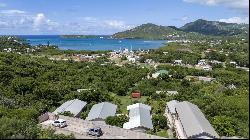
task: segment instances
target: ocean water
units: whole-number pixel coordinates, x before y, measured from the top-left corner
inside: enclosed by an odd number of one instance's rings
[[[60,36],[56,35],[20,35],[22,36],[17,36],[19,37],[27,40],[28,43],[32,45],[37,45],[42,44],[47,46],[48,42],[52,45],[56,45],[60,48],[58,49],[67,50],[90,50],[94,51],[99,50],[117,50],[121,48],[122,49],[126,48],[135,50],[142,49],[146,50],[147,49],[154,49],[158,48],[162,45],[168,41],[158,40],[156,40],[152,41],[152,40],[132,39],[112,39],[111,40],[109,36],[98,36],[95,38],[61,38]]]

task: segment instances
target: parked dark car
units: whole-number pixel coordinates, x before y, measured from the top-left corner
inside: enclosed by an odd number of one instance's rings
[[[89,135],[95,136],[99,137],[103,134],[101,128],[99,127],[94,128],[88,129],[90,130],[86,133]]]

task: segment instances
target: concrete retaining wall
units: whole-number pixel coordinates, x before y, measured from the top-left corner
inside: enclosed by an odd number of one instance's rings
[[[39,123],[49,120],[54,120],[58,119],[58,116],[52,113],[48,112],[47,112],[43,114],[38,117],[38,121]]]

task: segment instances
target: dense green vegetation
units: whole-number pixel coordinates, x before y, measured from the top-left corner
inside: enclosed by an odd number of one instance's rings
[[[40,133],[45,133],[37,127],[37,117],[43,112],[47,110],[53,111],[57,107],[61,105],[65,101],[76,98],[88,102],[89,109],[95,103],[103,101],[110,101],[119,104],[119,100],[115,96],[111,96],[113,92],[119,95],[126,95],[129,87],[146,75],[147,71],[146,69],[142,69],[134,66],[120,67],[114,65],[100,66],[100,63],[81,63],[69,61],[52,61],[44,57],[33,57],[29,55],[20,55],[14,52],[13,53],[1,52],[0,55],[0,73],[1,77],[0,90],[1,96],[0,101],[1,109],[0,122],[7,122],[3,125],[0,134],[4,133],[3,138],[6,138],[18,136],[28,138],[39,138]],[[75,91],[80,88],[89,88],[94,89],[91,91],[83,91],[79,93]],[[23,129],[16,127],[9,127],[17,125],[26,125]],[[12,115],[15,110],[21,111],[15,115],[17,116]],[[10,133],[5,133],[6,129],[10,131]],[[20,117],[21,112],[26,112]],[[40,130],[32,129],[33,127]],[[84,111],[82,115],[84,118]],[[34,130],[35,132],[31,131],[30,129]],[[50,131],[48,131],[49,136]]]
[[[11,102],[15,104],[15,103],[14,99],[10,100],[8,100],[1,98],[0,113],[0,138],[3,139],[32,139],[71,139],[75,137],[72,135],[67,136],[60,134],[54,134],[54,130],[50,129],[43,129],[39,126],[37,124],[38,110],[34,107],[21,107],[10,105]]]
[[[143,68],[139,65],[127,64],[120,67],[110,63],[106,65],[101,65],[105,61],[109,61],[105,56],[94,62],[57,61],[49,60],[47,56],[60,55],[73,55],[77,53],[84,53],[91,54],[108,52],[78,51],[62,51],[53,46],[44,46],[34,52],[29,53],[24,50],[32,47],[27,44],[15,43],[7,37],[1,37],[0,42],[0,61],[0,125],[0,138],[69,138],[73,136],[55,135],[51,129],[45,130],[40,128],[37,124],[37,117],[42,113],[46,111],[52,111],[66,101],[76,98],[87,102],[86,107],[82,113],[81,118],[85,119],[92,106],[96,103],[104,101],[108,101],[118,105],[117,113],[126,113],[126,106],[133,103],[140,102],[150,105],[152,110],[154,129],[148,133],[166,136],[166,120],[163,115],[166,102],[175,99],[181,101],[189,101],[197,105],[202,111],[219,134],[221,136],[241,136],[248,139],[249,103],[249,74],[246,70],[237,69],[233,67],[216,67],[211,71],[205,71],[186,67],[166,65],[163,63],[170,63],[177,59],[182,59],[183,63],[196,64],[199,59],[204,58],[209,60],[232,61],[236,61],[241,66],[249,66],[249,50],[247,41],[235,38],[223,39],[220,44],[216,44],[211,47],[211,40],[201,43],[170,43],[159,49],[153,50],[148,54],[141,56],[141,62],[147,59],[152,59],[157,62],[161,62],[159,66],[154,69]],[[216,78],[216,81],[209,83],[184,80],[187,75],[200,76],[210,76]],[[127,118],[122,115],[115,117],[110,117],[105,121],[109,124],[121,127],[123,123]],[[155,79],[150,79],[146,78],[148,74],[150,75],[156,71],[166,69],[171,77],[167,75],[163,75]],[[173,96],[169,96],[164,93],[157,94],[156,91],[164,91],[167,90],[176,90],[179,94]],[[142,99],[130,99],[131,92],[137,90],[142,94]],[[9,52],[3,50],[9,48],[17,47],[22,54],[15,53],[17,51]],[[235,85],[237,89],[230,89],[226,87],[231,84]],[[206,53],[204,51],[212,48],[218,51]],[[76,89],[91,89],[77,93]],[[235,52],[225,56],[226,52]],[[65,111],[64,115],[72,115]],[[217,52],[223,49],[222,53]]]

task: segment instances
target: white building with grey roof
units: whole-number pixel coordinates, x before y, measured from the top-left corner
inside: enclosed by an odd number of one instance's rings
[[[198,79],[199,81],[210,82],[215,80],[215,78],[207,77],[199,76]]]
[[[81,112],[82,112],[82,110],[85,106],[87,103],[78,99],[72,99],[74,100],[70,100],[64,103],[53,112],[55,114],[64,113],[62,112],[68,111],[74,115],[74,117],[79,117]]]
[[[132,105],[127,106],[127,108],[129,116],[129,121],[123,124],[123,128],[125,129],[129,129],[139,131],[144,131],[149,129],[153,129],[153,127],[150,113],[151,109],[151,107],[147,105],[141,103],[137,103]]]
[[[216,131],[214,129],[199,108],[195,105],[187,101],[179,102],[174,100],[167,103],[167,107],[169,108],[169,114],[172,115],[173,119],[172,124],[176,133],[176,137],[180,139],[213,139],[220,138]],[[175,112],[174,114],[173,109],[174,107]],[[168,112],[164,113],[167,114]]]
[[[94,105],[93,106],[90,111],[86,119],[86,120],[97,121],[102,121],[106,119],[107,117],[111,116],[115,116],[117,107],[117,105],[107,102],[101,102],[103,103],[99,103]]]
[[[173,100],[171,101],[170,101],[166,103],[165,114],[164,114],[167,118],[169,128],[173,129],[174,126],[173,123],[176,116],[174,115],[176,115],[175,106],[175,105],[179,103],[177,100]]]

